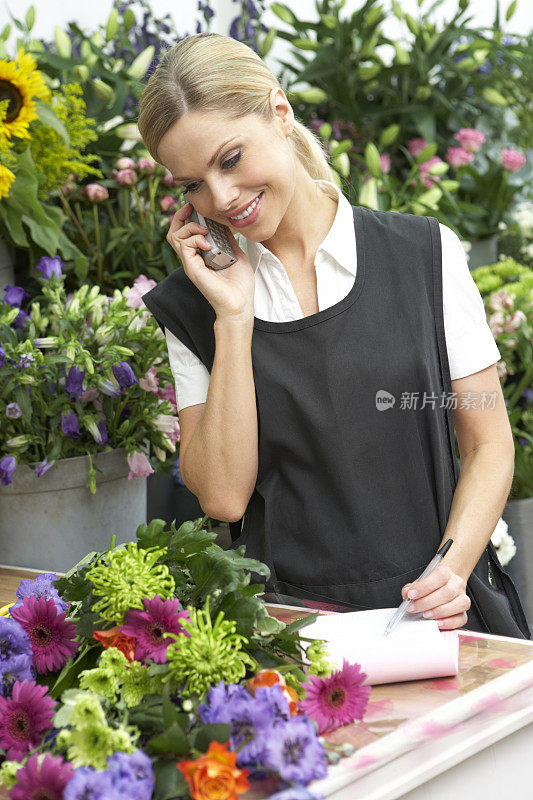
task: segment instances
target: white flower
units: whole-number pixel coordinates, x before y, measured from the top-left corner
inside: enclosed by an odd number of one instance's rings
[[[508,532],[508,526],[504,519],[501,516],[491,537],[491,541],[496,549],[499,559],[503,567],[506,566],[516,553],[516,547],[514,541]]]

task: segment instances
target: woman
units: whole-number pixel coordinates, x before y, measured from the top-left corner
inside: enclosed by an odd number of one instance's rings
[[[249,47],[228,37],[207,33],[187,37],[165,53],[142,96],[138,126],[149,152],[185,187],[189,201],[175,215],[166,237],[184,264],[143,297],[165,332],[176,379],[181,428],[180,467],[184,480],[209,516],[231,521],[232,548],[244,543],[247,556],[258,558],[271,568],[268,590],[310,600],[342,603],[354,609],[397,606],[445,539],[455,541],[437,570],[410,590],[419,592],[410,609],[436,619],[443,630],[461,627],[529,639],[529,631],[515,588],[499,563],[490,539],[508,495],[513,474],[514,445],[495,365],[500,356],[485,321],[482,302],[469,274],[457,236],[435,219],[350,206],[336,187],[320,141],[298,121],[274,75]],[[196,249],[208,249],[204,228],[189,220],[192,204],[202,215],[242,231],[238,241],[228,233],[237,262],[225,270],[210,271]],[[454,447],[454,423],[461,456],[460,476]],[[471,400],[454,410],[454,392]],[[449,354],[459,375],[450,379]],[[473,393],[486,401],[472,405]]]

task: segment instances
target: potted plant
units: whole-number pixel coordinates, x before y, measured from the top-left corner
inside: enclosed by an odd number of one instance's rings
[[[145,308],[137,304],[138,284],[108,297],[96,286],[84,285],[67,296],[62,262],[59,257],[43,257],[38,264],[42,293],[28,305],[27,292],[21,287],[9,287],[0,310],[0,476],[1,562],[30,567],[49,565],[61,570],[89,548],[101,549],[102,536],[109,526],[122,539],[128,536],[132,525],[146,520],[146,477],[165,462],[167,453],[175,454],[179,433],[174,394],[163,335]]]
[[[516,581],[526,609],[527,616],[533,621],[533,592],[530,578],[533,567],[533,339],[533,270],[509,258],[495,264],[478,268],[471,273],[484,300],[488,323],[494,336],[502,357],[497,366],[515,443],[515,468],[512,486],[503,516],[516,547],[516,555],[510,563],[509,572]]]

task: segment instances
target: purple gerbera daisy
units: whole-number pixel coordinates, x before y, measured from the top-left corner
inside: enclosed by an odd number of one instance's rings
[[[55,703],[47,694],[47,687],[26,679],[22,682],[18,681],[14,683],[11,698],[0,697],[0,745],[6,752],[7,760],[21,760],[31,750],[40,745],[44,733],[48,731],[51,726],[54,713]]]
[[[42,798],[48,800],[62,800],[64,789],[67,785],[73,773],[73,767],[70,762],[65,762],[61,756],[54,757],[47,752],[39,765],[39,754],[34,754],[29,757],[24,767],[17,771],[17,785],[11,789],[10,796],[11,800],[34,800]]]
[[[44,673],[62,669],[72,655],[78,651],[79,643],[73,640],[76,634],[76,627],[74,622],[66,620],[66,613],[58,611],[54,599],[42,597],[37,598],[32,595],[24,598],[21,606],[11,609],[11,614],[22,626],[30,637],[33,653],[33,663],[38,673]]]
[[[179,599],[167,599],[163,601],[158,594],[152,599],[144,598],[145,611],[130,609],[126,614],[124,623],[121,627],[121,633],[135,638],[135,660],[143,661],[150,658],[157,663],[166,663],[166,651],[170,643],[169,639],[162,634],[169,632],[178,635],[182,633],[189,635],[181,625],[181,620],[191,621],[187,610],[179,611]]]
[[[18,588],[15,593],[18,599],[14,607],[15,608],[21,605],[24,598],[30,596],[52,598],[60,611],[67,611],[68,607],[67,603],[61,599],[57,591],[52,583],[58,579],[56,573],[40,573],[36,579],[22,579]]]
[[[332,672],[331,677],[321,678],[314,676],[308,676],[308,682],[302,684],[306,692],[305,698],[298,703],[300,709],[317,722],[319,735],[329,729],[334,729],[350,723],[355,719],[362,719],[370,693],[370,687],[362,685],[367,676],[358,664],[351,664],[344,658],[342,670]]]
[[[327,773],[327,761],[323,745],[319,741],[313,723],[305,716],[294,716],[288,721],[276,725],[276,734],[268,737],[264,746],[261,762],[266,768],[277,771],[282,779],[306,784],[315,779],[325,777]]]

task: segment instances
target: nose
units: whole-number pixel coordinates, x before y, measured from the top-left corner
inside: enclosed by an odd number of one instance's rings
[[[226,216],[229,210],[238,205],[239,191],[233,184],[230,178],[225,176],[221,176],[213,179],[210,186],[212,201],[212,207],[216,215],[222,216]]]

